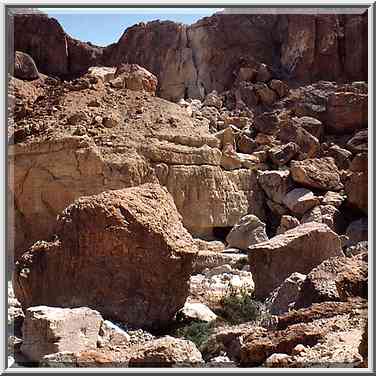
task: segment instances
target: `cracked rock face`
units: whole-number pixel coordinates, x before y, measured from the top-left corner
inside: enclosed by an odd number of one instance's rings
[[[183,306],[189,290],[188,281],[197,249],[191,236],[182,225],[172,198],[165,189],[158,185],[149,184],[117,191],[108,191],[96,196],[82,197],[63,211],[57,222],[57,239],[53,242],[38,242],[19,259],[14,276],[15,293],[24,308],[37,305],[46,305],[63,307],[84,306],[94,308],[106,317],[140,327],[162,327],[172,319],[176,311]]]
[[[168,21],[156,21],[138,24],[127,29],[117,42],[106,47],[99,47],[76,40],[67,35],[57,21],[44,15],[28,15],[18,14],[14,17],[15,37],[15,49],[31,54],[41,72],[61,76],[78,75],[94,65],[115,66],[125,61],[143,66],[159,78],[159,95],[167,99],[177,100],[186,97],[202,98],[213,90],[221,92],[230,88],[235,78],[234,73],[243,68],[240,77],[265,82],[271,78],[268,66],[282,69],[287,77],[301,83],[320,80],[364,80],[367,76],[367,12],[363,15],[276,15],[218,14],[206,17],[189,26]],[[256,75],[253,68],[261,63],[264,64]],[[335,104],[334,111],[345,101],[338,99]]]
[[[290,275],[294,272],[305,274],[324,260],[333,256],[343,256],[339,237],[324,224],[310,222],[296,227],[280,235],[274,237],[267,241],[249,247],[248,256],[250,268],[255,282],[255,295],[260,298],[267,297],[272,290],[277,287]]]

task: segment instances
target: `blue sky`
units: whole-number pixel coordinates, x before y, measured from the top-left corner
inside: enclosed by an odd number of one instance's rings
[[[209,9],[205,8],[186,8],[178,9],[174,8],[156,9],[145,8],[135,9],[88,9],[65,9],[51,8],[47,9],[39,8],[50,16],[56,18],[68,34],[75,38],[85,42],[90,42],[96,45],[103,46],[116,42],[121,36],[125,29],[140,22],[146,22],[159,19],[162,20],[170,20],[187,24],[191,24],[204,17],[209,16],[219,10],[214,8]]]

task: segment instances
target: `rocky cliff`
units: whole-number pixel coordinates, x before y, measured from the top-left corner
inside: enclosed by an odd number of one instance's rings
[[[101,62],[101,57],[103,52],[103,48],[81,42],[70,37],[63,29],[56,19],[50,18],[46,15],[42,13],[38,14],[31,14],[16,14],[11,17],[10,28],[10,32],[14,37],[14,51],[21,51],[26,53],[33,57],[39,70],[44,74],[64,77],[77,75],[85,72],[88,68]]]
[[[230,88],[240,67],[264,63],[274,71],[274,76],[299,84],[321,80],[352,81],[367,79],[367,13],[360,15],[343,15],[339,14],[323,15],[280,14],[260,15],[218,14],[204,18],[189,26],[168,21],[156,21],[138,24],[127,29],[118,42],[103,48],[76,40],[67,35],[57,21],[44,15],[14,15],[14,48],[32,55],[40,72],[60,76],[73,76],[83,73],[88,67],[98,65],[115,66],[122,62],[137,63],[154,73],[159,79],[159,95],[167,99],[174,100],[186,97],[203,97],[214,89],[220,92]]]

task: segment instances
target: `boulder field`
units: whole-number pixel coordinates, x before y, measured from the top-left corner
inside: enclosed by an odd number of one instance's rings
[[[8,78],[8,263],[10,274],[8,302],[8,351],[18,365],[31,363],[43,367],[305,367],[367,367],[368,358],[368,142],[367,15],[334,14],[297,15],[275,14],[236,14],[228,9],[188,26],[164,20],[141,23],[128,28],[116,43],[102,48],[70,38],[57,21],[40,12],[11,14],[15,50],[10,57],[11,69]]]

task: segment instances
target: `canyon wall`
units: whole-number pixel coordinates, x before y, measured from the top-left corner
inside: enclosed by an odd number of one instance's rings
[[[122,62],[137,63],[154,73],[159,79],[159,95],[170,100],[175,100],[185,97],[202,97],[213,90],[221,92],[231,87],[235,79],[234,72],[242,65],[251,66],[258,63],[266,63],[273,71],[273,75],[297,85],[320,80],[358,81],[367,79],[367,60],[368,28],[367,13],[360,15],[323,14],[317,15],[301,15],[271,14],[261,15],[217,14],[200,20],[190,26],[170,21],[156,21],[138,24],[126,29],[118,42],[103,48],[76,40],[67,35],[56,20],[42,14],[15,14],[14,19],[14,49],[30,54],[42,73],[64,77],[80,76],[88,67],[96,65],[115,66]]]

